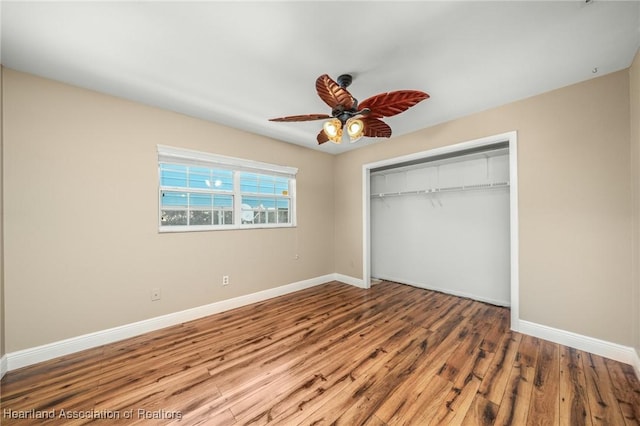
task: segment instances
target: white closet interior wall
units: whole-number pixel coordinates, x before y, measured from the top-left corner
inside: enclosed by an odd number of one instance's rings
[[[509,163],[508,148],[467,155],[371,173],[371,271],[372,277],[404,283],[505,306],[510,305]]]

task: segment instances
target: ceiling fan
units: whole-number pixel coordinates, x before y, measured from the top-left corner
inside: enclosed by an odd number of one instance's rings
[[[431,97],[426,93],[415,90],[401,90],[378,94],[364,100],[360,103],[345,89],[352,83],[352,76],[348,74],[339,75],[336,82],[325,73],[316,79],[316,89],[319,96],[332,110],[331,115],[325,114],[318,114],[296,115],[270,119],[269,121],[282,122],[289,122],[319,120],[327,119],[317,137],[318,144],[322,144],[330,140],[335,143],[341,143],[344,129],[345,127],[352,143],[364,136],[371,137],[390,137],[392,133],[391,128],[379,118],[392,116],[402,112],[422,101]]]

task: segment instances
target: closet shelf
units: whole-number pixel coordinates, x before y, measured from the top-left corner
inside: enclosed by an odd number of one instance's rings
[[[509,187],[511,183],[507,182],[494,182],[496,183],[456,186],[433,188],[422,190],[406,191],[383,193],[372,193],[370,198],[382,198],[392,196],[417,195],[424,194],[432,194],[446,192],[452,192],[474,190],[491,189]]]

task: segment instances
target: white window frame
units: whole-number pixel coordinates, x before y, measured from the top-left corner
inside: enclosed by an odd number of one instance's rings
[[[158,161],[158,229],[161,233],[248,229],[275,228],[288,228],[297,226],[296,213],[296,177],[298,169],[294,167],[284,166],[192,150],[161,145],[157,145]],[[233,172],[233,191],[226,193],[233,196],[233,224],[211,225],[162,225],[162,191],[174,189],[162,185],[160,172],[162,163],[188,166],[196,166],[228,170]],[[290,221],[286,223],[242,223],[242,196],[270,197],[266,194],[254,194],[241,192],[240,177],[240,172],[248,172],[277,177],[285,177],[289,179],[289,192],[284,196],[277,197],[289,199],[289,213]],[[189,191],[188,187],[183,190]]]

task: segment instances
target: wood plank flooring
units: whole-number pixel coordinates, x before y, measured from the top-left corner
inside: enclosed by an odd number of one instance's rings
[[[527,425],[640,425],[640,385],[631,367],[602,357],[509,331],[509,309],[385,281],[366,290],[334,282],[11,372],[0,383],[0,421],[3,425],[60,424],[68,425],[95,424],[260,425]]]

